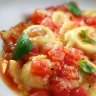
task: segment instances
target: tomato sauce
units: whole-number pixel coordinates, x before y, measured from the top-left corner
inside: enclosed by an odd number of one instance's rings
[[[29,91],[28,96],[88,96],[86,92],[83,88],[79,87],[81,88],[76,87],[75,89],[72,85],[73,80],[74,81],[78,81],[80,79],[79,76],[79,69],[77,64],[78,60],[81,60],[81,55],[83,54],[82,50],[80,50],[76,48],[68,48],[70,49],[65,48],[65,49],[60,45],[56,47],[54,47],[54,44],[51,44],[51,47],[47,48],[49,47],[45,48],[44,46],[38,46],[35,42],[34,44],[35,48],[22,58],[20,60],[22,63],[22,67],[24,62],[25,63],[28,60],[30,56],[36,56],[42,53],[43,54],[47,56],[53,63],[53,65],[51,69],[49,69],[49,68],[44,60],[39,60],[39,59],[35,62],[33,62],[32,67],[30,71],[31,72],[36,75],[42,76],[43,78],[46,74],[49,75],[50,75],[49,80],[50,85],[48,89],[35,89],[33,88]],[[51,17],[50,16],[54,11],[59,10],[66,12],[70,11],[66,8],[66,5],[62,5],[60,6],[54,7],[50,7],[45,10],[47,11],[37,9],[30,17],[31,18],[27,18],[26,22],[20,24],[12,28],[12,30],[16,32],[16,34],[12,33],[14,32],[9,32],[10,34],[7,40],[8,41],[4,43],[3,48],[3,58],[7,60],[9,60],[13,59],[13,53],[15,45],[19,37],[25,28],[27,28],[28,25],[27,25],[30,20],[31,24],[38,24],[43,25],[48,27],[53,31],[55,32],[59,30],[59,26],[53,22]],[[70,19],[71,20],[78,26],[84,25],[89,24],[87,25],[92,25],[94,26],[96,22],[94,21],[92,24],[92,19],[93,21],[95,17],[90,20],[91,19],[86,19],[86,17],[82,16],[75,16],[73,13],[72,16]],[[14,83],[13,79],[8,72],[8,69],[7,72],[4,74],[2,74],[2,78],[3,77],[5,82],[7,82],[8,86],[10,86],[12,90],[19,91],[19,92],[23,90],[23,88],[21,89],[19,89],[17,84],[15,83]]]

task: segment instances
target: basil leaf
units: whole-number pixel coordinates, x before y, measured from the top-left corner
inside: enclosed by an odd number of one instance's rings
[[[72,12],[77,15],[81,15],[81,11],[74,2],[69,2],[67,5],[68,9]]]
[[[80,33],[82,37],[82,41],[90,43],[94,43],[92,44],[96,43],[96,40],[94,40],[90,38],[87,36],[87,32],[85,30],[81,30],[81,33]]]
[[[13,55],[14,59],[17,60],[21,58],[34,48],[33,44],[32,43],[29,39],[27,34],[25,33],[24,32],[18,40],[14,50]]]
[[[92,67],[88,65],[88,63],[86,61],[82,60],[81,59],[78,63],[78,64],[83,71],[87,73],[92,73],[93,71]]]

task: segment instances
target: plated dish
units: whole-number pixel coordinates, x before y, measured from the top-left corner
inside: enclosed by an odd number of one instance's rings
[[[70,2],[65,4],[56,6],[52,6],[48,8],[44,9],[36,9],[33,13],[33,14],[27,17],[26,20],[13,27],[8,30],[4,30],[0,32],[1,37],[3,41],[3,46],[2,55],[0,59],[0,67],[1,75],[6,84],[12,89],[22,96],[95,96],[96,92],[96,47],[95,49],[96,43],[96,10],[88,10],[84,11],[80,10],[76,3],[72,2]]]

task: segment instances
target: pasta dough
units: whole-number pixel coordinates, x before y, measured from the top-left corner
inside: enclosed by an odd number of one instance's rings
[[[96,16],[96,9],[91,9],[84,11],[84,13],[83,14],[88,17],[92,17]]]
[[[32,62],[33,59],[34,60],[37,58],[43,59],[47,61],[47,62],[50,62],[48,59],[47,60],[45,55],[39,55],[37,56],[32,58],[32,59],[31,61],[31,59],[25,64],[24,65],[21,69],[20,67],[20,63],[19,65],[16,61],[12,60],[10,60],[10,64],[9,69],[10,75],[14,78],[14,82],[20,85],[21,86],[22,86],[27,90],[29,90],[31,88],[39,88],[40,89],[49,87],[48,86],[48,81],[47,80],[45,81],[43,77],[36,75],[35,75],[30,72],[31,68],[30,70]],[[53,65],[48,65],[50,67]],[[47,63],[49,64],[51,63]],[[46,76],[45,78],[47,78]],[[23,83],[20,83],[21,82]]]
[[[92,85],[91,88],[89,88],[88,92],[89,96],[96,96],[95,91],[96,93],[96,83]]]
[[[82,30],[89,31],[86,33],[91,34],[93,34],[91,33],[95,31],[95,29],[94,28],[85,26],[83,27],[76,28],[72,30],[67,32],[64,36],[65,39],[64,40],[66,43],[67,48],[68,47],[77,46],[77,47],[82,49],[83,50],[88,54],[91,54],[96,52],[96,44],[87,43],[82,41],[80,37],[80,33]],[[96,35],[95,33],[93,36],[93,38],[91,35],[91,38],[95,39],[94,38]],[[95,35],[95,36],[94,37],[94,35]]]
[[[33,25],[24,30],[25,33],[29,34],[29,39],[33,42],[35,42],[39,44],[50,42],[57,42],[56,36],[55,35],[49,28],[42,25]]]

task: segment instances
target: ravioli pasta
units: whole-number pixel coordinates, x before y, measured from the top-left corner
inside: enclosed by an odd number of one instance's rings
[[[53,12],[52,16],[52,20],[57,24],[60,26],[63,24],[61,23],[64,23],[66,19],[69,19],[71,15],[70,13],[65,13],[61,11],[55,11],[57,12]]]
[[[20,77],[19,77],[22,82],[23,82],[23,86],[28,89],[27,87],[29,86],[30,89],[30,87],[42,89],[43,88],[47,88],[48,86],[48,82],[43,80],[45,79],[39,76],[33,75],[35,74],[30,74],[30,70],[31,64],[33,62],[29,61],[28,60],[27,64],[24,65],[20,73],[19,72]],[[51,62],[46,58],[43,57],[45,56],[40,55],[42,56],[37,56],[32,58],[32,61],[36,61],[34,60],[38,58],[46,60],[46,62]],[[28,82],[27,81],[26,83],[27,79],[29,79]],[[48,66],[52,67],[49,65],[48,65]],[[51,63],[49,63],[49,64],[50,64]],[[24,74],[25,74],[25,75],[24,76]],[[30,79],[30,77],[31,77],[31,78]]]
[[[67,32],[64,36],[65,40],[64,41],[66,42],[66,46],[70,47],[75,45],[79,48],[80,48],[86,52],[88,54],[96,53],[96,47],[95,49],[96,45],[96,44],[93,44],[87,43],[81,40],[83,39],[80,38],[80,34],[82,30],[88,31],[87,32],[88,35],[89,33],[91,37],[94,36],[92,37],[96,37],[96,34],[94,32],[95,32],[95,29],[91,27],[85,26],[83,27],[79,27]],[[91,36],[92,33],[94,34],[92,35]]]
[[[96,9],[91,9],[84,11],[84,15],[89,16],[87,17],[92,17],[96,16]]]
[[[93,84],[91,88],[89,88],[88,92],[89,96],[95,96],[96,88],[96,82],[94,85]]]
[[[52,42],[56,42],[57,40],[55,35],[49,28],[42,25],[33,25],[29,27],[25,30],[23,31],[28,34],[29,34],[30,37],[28,38],[33,42],[35,42],[40,44],[45,43]]]
[[[37,55],[39,56],[35,56],[32,58],[27,62],[26,61],[26,65],[25,63],[23,67],[20,71],[20,65],[18,64],[19,63],[13,60],[10,60],[10,61],[9,65],[10,63],[9,70],[10,74],[14,79],[15,83],[20,84],[18,85],[23,86],[26,90],[30,89],[30,87],[42,89],[43,88],[47,88],[48,86],[48,82],[46,81],[45,83],[44,78],[40,77],[41,76],[37,76],[35,75],[30,73],[30,69],[32,61],[36,61],[34,60],[38,58],[39,60],[39,58],[42,59],[46,60],[46,62],[49,62],[48,64],[50,64],[50,63],[50,61],[45,57],[47,56],[41,55]],[[51,65],[49,65],[47,66],[51,67]],[[28,82],[25,81],[29,80],[28,81]],[[22,84],[20,82],[21,80]]]

